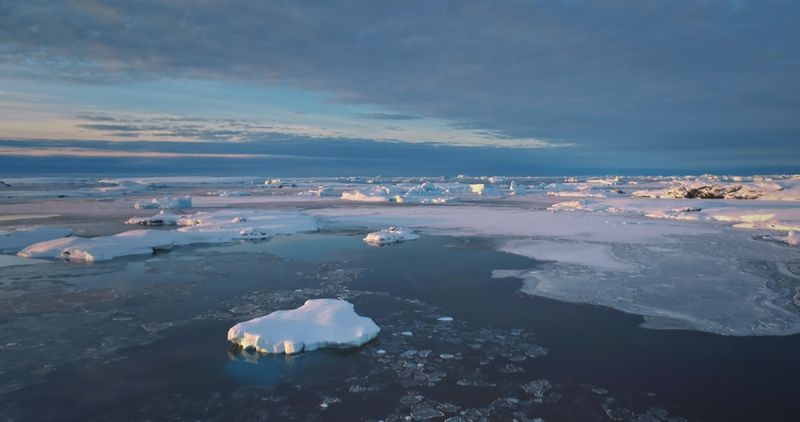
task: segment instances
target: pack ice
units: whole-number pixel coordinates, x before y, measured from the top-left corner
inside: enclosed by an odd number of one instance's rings
[[[328,347],[337,348],[358,347],[375,338],[381,330],[370,318],[360,316],[355,312],[352,304],[344,300],[332,299],[312,299],[305,302],[301,307],[291,310],[280,310],[258,318],[236,324],[228,332],[228,340],[241,346],[246,349],[254,349],[259,352],[293,354]]]

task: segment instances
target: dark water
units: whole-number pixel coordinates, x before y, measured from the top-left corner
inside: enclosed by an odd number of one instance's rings
[[[14,380],[20,385],[1,396],[0,413],[13,420],[402,420],[407,416],[437,420],[460,415],[464,420],[507,420],[539,417],[549,420],[726,420],[797,420],[800,392],[800,336],[735,338],[679,330],[661,331],[638,328],[641,318],[597,306],[570,304],[519,294],[519,280],[491,278],[491,269],[535,268],[535,261],[494,251],[480,240],[429,237],[392,247],[370,248],[353,235],[315,234],[276,238],[269,242],[176,250],[144,262],[134,258],[80,267],[57,263],[3,269],[5,302],[0,310],[0,322],[6,334],[27,326],[30,338],[0,351],[6,384]],[[292,356],[256,356],[234,350],[224,339],[228,328],[236,322],[275,310],[299,306],[307,298],[340,296],[352,301],[360,314],[372,317],[383,330],[376,340],[356,350],[323,350]],[[545,389],[521,388],[532,381],[545,381]],[[43,345],[23,350],[36,337]],[[438,322],[440,316],[454,317],[452,322]]]

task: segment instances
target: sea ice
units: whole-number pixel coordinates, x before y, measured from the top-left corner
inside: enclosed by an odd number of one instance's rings
[[[51,239],[65,237],[72,234],[72,230],[66,228],[50,227],[38,227],[22,228],[11,230],[0,230],[0,253],[4,253],[8,252],[15,253],[26,247],[27,245]]]
[[[419,238],[419,235],[413,233],[413,231],[409,229],[400,227],[389,227],[389,228],[374,232],[368,234],[363,240],[367,243],[373,246],[382,246],[384,245],[402,242],[408,240],[414,240]]]
[[[291,354],[328,347],[340,348],[361,346],[378,335],[380,329],[370,318],[360,316],[355,312],[352,304],[343,300],[333,299],[312,299],[305,302],[301,307],[291,310],[279,310],[264,316],[234,325],[228,332],[228,340],[247,349],[251,348],[264,353],[282,353]]]
[[[269,211],[226,209],[212,212],[201,212],[181,216],[175,221],[174,216],[165,217],[161,214],[150,218],[129,220],[130,224],[152,224],[162,218],[162,224],[178,224],[181,228],[174,230],[131,230],[111,236],[103,236],[91,238],[73,237],[52,240],[33,244],[18,252],[19,256],[30,258],[45,257],[84,261],[95,261],[111,259],[121,256],[144,254],[151,254],[158,250],[198,243],[222,243],[247,239],[263,239],[282,234],[290,234],[317,230],[316,219],[302,213]]]

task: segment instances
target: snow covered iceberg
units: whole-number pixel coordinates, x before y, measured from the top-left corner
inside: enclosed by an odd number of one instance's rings
[[[402,242],[408,240],[414,240],[419,238],[419,235],[413,233],[413,231],[409,229],[400,227],[389,227],[389,228],[367,234],[368,235],[362,239],[367,243],[373,246],[382,246],[384,245]]]
[[[370,318],[360,316],[355,312],[352,304],[343,300],[333,299],[312,299],[305,302],[301,307],[291,310],[280,310],[258,318],[236,324],[228,332],[228,340],[241,346],[246,349],[252,349],[264,353],[282,353],[291,354],[328,347],[343,348],[360,346],[376,337],[381,330]]]

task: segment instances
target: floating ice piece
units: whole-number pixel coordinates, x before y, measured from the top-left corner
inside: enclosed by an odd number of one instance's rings
[[[0,230],[0,252],[12,252],[16,253],[28,245],[46,240],[68,236],[72,234],[72,230],[66,228],[50,227],[31,227],[12,230]]]
[[[180,198],[164,198],[160,199],[153,198],[149,203],[145,202],[140,202],[138,201],[134,203],[134,209],[185,209],[192,208],[192,198],[188,196]]]
[[[162,210],[159,214],[151,217],[135,217],[131,218],[125,222],[125,224],[140,225],[150,225],[154,226],[167,225],[177,225],[183,216],[179,215],[166,213]]]
[[[360,346],[376,337],[381,330],[370,318],[359,316],[351,303],[336,299],[312,299],[305,302],[301,307],[291,310],[280,310],[267,315],[234,325],[228,332],[228,340],[245,348],[251,348],[264,353],[282,353],[291,354],[328,347],[343,348]]]
[[[85,261],[96,261],[131,255],[148,254],[173,247],[199,243],[223,243],[245,239],[262,239],[281,234],[290,234],[317,230],[316,219],[301,213],[227,209],[213,212],[200,212],[193,214],[180,216],[177,220],[177,224],[184,227],[174,230],[136,230],[128,231],[111,236],[103,236],[92,238],[73,237],[42,242],[31,245],[19,252],[19,256],[30,258],[43,257]],[[155,216],[143,220],[153,221],[164,217]],[[173,224],[174,220],[165,219]],[[135,220],[134,224],[143,224]]]
[[[437,318],[438,321],[445,322],[449,322],[453,321],[453,318],[448,316],[443,316],[445,317],[441,317]]]
[[[186,244],[188,239],[177,237],[173,231],[147,230],[133,230],[110,236],[102,236],[93,238],[69,237],[37,243],[26,248],[19,252],[17,255],[28,258],[59,258],[77,261],[95,261],[111,259],[120,256],[143,254],[151,254],[158,249],[166,249],[179,244]]]
[[[572,201],[559,202],[554,204],[547,208],[550,211],[573,210],[581,210],[585,209],[585,203],[581,201],[576,200]]]
[[[477,183],[479,184],[470,184],[469,187],[469,191],[474,194],[480,195],[484,193],[485,188],[485,184],[481,183]]]
[[[310,190],[299,192],[298,195],[305,196],[311,196],[322,197],[335,196],[336,192],[332,188],[328,187],[320,187],[317,189]]]
[[[419,235],[413,233],[410,229],[399,227],[389,227],[389,228],[374,232],[368,234],[363,240],[367,243],[373,246],[382,246],[384,245],[402,242],[408,240],[414,240],[419,238]]]
[[[341,194],[341,199],[350,201],[371,202],[403,202],[401,194],[405,193],[405,191],[394,187],[390,189],[390,188],[383,186],[372,186],[361,190],[354,190],[346,191]]]

